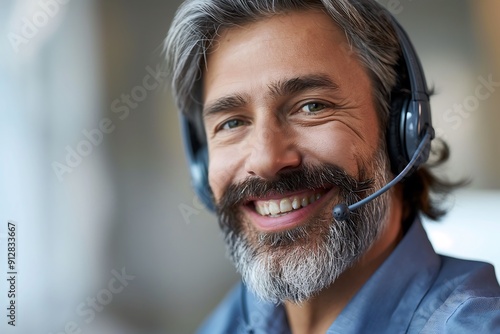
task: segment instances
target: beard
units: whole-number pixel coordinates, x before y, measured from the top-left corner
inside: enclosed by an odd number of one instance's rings
[[[292,171],[284,171],[271,181],[254,176],[249,177],[239,183],[229,185],[216,206],[220,226],[223,231],[229,257],[233,261],[245,284],[256,296],[265,301],[276,303],[287,301],[299,303],[309,299],[331,285],[347,269],[353,266],[379,236],[385,225],[390,202],[388,193],[383,194],[350,214],[347,220],[337,221],[333,218],[332,209],[338,203],[352,204],[369,195],[386,184],[390,176],[387,158],[384,149],[379,149],[370,163],[358,164],[358,177],[352,177],[347,172],[335,165],[325,164],[316,166],[306,165]],[[335,199],[322,210],[297,227],[277,232],[263,232],[256,229],[252,222],[243,217],[241,206],[249,203],[249,198],[261,198],[274,194],[283,194],[308,189],[312,190],[333,188],[338,188],[338,193]]]

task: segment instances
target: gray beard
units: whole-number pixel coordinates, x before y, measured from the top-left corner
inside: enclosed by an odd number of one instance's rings
[[[331,211],[335,203],[321,216],[311,218],[308,222],[294,229],[275,233],[263,233],[258,231],[248,222],[239,221],[240,229],[223,228],[228,253],[247,286],[256,296],[265,301],[276,303],[287,301],[301,303],[309,299],[334,283],[337,278],[347,269],[353,266],[379,236],[385,225],[390,208],[389,191],[353,212],[347,221],[336,221],[333,217]],[[385,185],[389,178],[387,160],[384,150],[379,150],[369,169],[373,176],[372,188],[368,192],[372,193]],[[338,202],[352,203],[357,200],[347,189],[338,196]]]

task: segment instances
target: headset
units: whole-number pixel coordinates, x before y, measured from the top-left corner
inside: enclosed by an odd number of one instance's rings
[[[335,206],[332,213],[335,218],[340,221],[347,219],[350,212],[374,199],[414,172],[420,166],[428,160],[431,142],[434,137],[434,132],[432,125],[428,90],[422,66],[415,50],[406,32],[393,16],[388,13],[398,37],[403,56],[402,70],[398,75],[398,80],[404,84],[409,85],[410,93],[403,94],[398,91],[392,91],[390,110],[386,136],[388,152],[392,171],[397,176],[386,185],[371,195],[358,202],[349,205],[342,203]],[[204,205],[212,211],[216,211],[208,180],[208,151],[205,136],[201,126],[181,112],[180,118],[184,145],[194,190]]]

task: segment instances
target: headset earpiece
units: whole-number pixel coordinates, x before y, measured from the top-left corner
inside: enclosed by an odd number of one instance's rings
[[[396,90],[391,93],[391,109],[389,115],[387,134],[387,145],[393,173],[396,174],[400,173],[410,161],[427,131],[431,133],[431,139],[434,138],[434,131],[432,127],[431,112],[429,99],[429,95],[423,70],[420,61],[410,40],[407,34],[399,23],[391,16],[392,22],[400,42],[404,64],[398,69],[404,73],[399,73],[399,82],[396,86]],[[430,150],[430,140],[418,161],[413,168],[413,172],[422,164],[427,161]],[[408,93],[403,92],[409,89]]]
[[[404,144],[405,128],[405,118],[404,116],[408,107],[409,99],[399,94],[392,94],[391,107],[387,127],[386,139],[388,152],[391,164],[391,170],[395,175],[402,171],[404,167],[408,164],[410,158],[406,155]]]
[[[209,209],[213,211],[215,210],[212,193],[209,185],[208,174],[208,149],[207,145],[199,135],[195,125],[187,116],[181,113],[180,117],[181,121],[182,135],[186,154],[188,161],[191,178],[191,184],[197,195],[204,205]]]

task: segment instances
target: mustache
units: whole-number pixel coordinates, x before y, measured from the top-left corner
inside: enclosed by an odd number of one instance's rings
[[[358,177],[356,178],[350,175],[343,169],[336,165],[330,164],[324,164],[320,165],[305,165],[298,169],[291,170],[280,172],[275,179],[271,180],[263,179],[257,176],[250,176],[238,183],[231,184],[227,187],[218,203],[216,203],[216,210],[220,214],[247,202],[254,198],[260,198],[272,195],[289,193],[306,189],[311,190],[323,188],[327,189],[335,186],[339,188],[341,196],[347,201],[352,203],[359,199],[365,192],[371,189],[374,182],[373,178],[366,178],[367,172],[362,168],[359,169]]]

